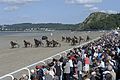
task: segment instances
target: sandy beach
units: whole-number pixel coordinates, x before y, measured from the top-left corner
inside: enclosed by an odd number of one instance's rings
[[[40,39],[43,34],[39,33],[21,33],[8,35],[2,36],[0,36],[0,76],[2,76],[9,73],[24,67],[39,61],[49,57],[58,53],[59,52],[63,51],[72,47],[73,47],[75,46],[70,46],[70,44],[63,42],[61,42],[61,37],[64,36],[71,36],[69,37],[78,36],[82,36],[86,38],[87,35],[89,35],[91,39],[94,39],[99,36],[105,33],[105,32],[96,31],[90,32],[78,32],[62,31],[58,31],[56,32],[52,32],[53,36],[50,36],[50,32],[45,33],[45,35],[49,36],[49,40],[54,39],[60,42],[62,46],[60,47],[50,48],[46,47],[30,48],[23,48],[23,41],[24,39],[31,42],[32,44],[33,42],[33,38],[35,38]],[[16,41],[20,44],[20,48],[10,49],[10,44],[8,43],[12,40]]]

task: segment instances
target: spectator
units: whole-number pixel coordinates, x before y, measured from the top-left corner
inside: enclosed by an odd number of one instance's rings
[[[55,69],[55,74],[58,79],[56,80],[61,80],[61,77],[62,69],[60,65],[60,63],[57,59],[55,66],[54,65]]]
[[[44,75],[43,71],[42,66],[36,66],[37,72],[38,77],[39,75],[39,80],[43,80]]]
[[[31,72],[31,78],[30,76],[31,80],[38,80],[39,78],[35,71],[35,70],[32,69]]]
[[[89,72],[89,67],[90,61],[88,57],[88,56],[87,54],[84,60],[85,64],[85,71],[86,73]]]
[[[24,74],[23,74],[21,78],[18,80],[28,80],[28,75]]]
[[[70,80],[70,61],[69,63],[68,59],[64,67],[64,80]]]
[[[82,80],[82,62],[79,58],[77,65],[78,71],[78,80]]]
[[[116,80],[116,74],[113,69],[112,66],[109,65],[108,68],[108,70],[112,76],[112,80]]]

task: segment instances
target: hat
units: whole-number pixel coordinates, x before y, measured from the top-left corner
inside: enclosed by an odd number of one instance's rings
[[[110,66],[107,67],[110,72],[113,68],[112,67],[112,66],[108,65]]]
[[[31,73],[34,73],[36,71],[33,69],[31,69]]]
[[[22,77],[26,77],[26,74],[22,74]]]
[[[38,65],[34,68],[39,69],[43,67],[39,65]]]
[[[95,75],[97,73],[95,71],[91,73],[91,75]]]
[[[111,60],[111,56],[108,56],[108,60]]]

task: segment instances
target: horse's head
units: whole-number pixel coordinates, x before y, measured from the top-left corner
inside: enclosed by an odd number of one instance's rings
[[[22,41],[27,42],[25,40]]]
[[[9,42],[12,44],[15,42],[11,41]]]

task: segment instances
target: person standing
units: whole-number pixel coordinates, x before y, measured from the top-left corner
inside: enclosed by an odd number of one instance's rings
[[[67,59],[66,65],[64,67],[64,73],[65,75],[64,80],[70,80],[70,64],[68,60]]]
[[[84,60],[85,64],[85,72],[88,73],[89,71],[89,67],[90,61],[88,56],[87,54]]]
[[[60,63],[57,59],[55,66],[54,65],[55,71],[55,76],[59,79],[57,80],[61,80],[61,74],[62,70],[61,69]]]
[[[78,80],[82,80],[82,62],[79,58],[77,65],[78,71]]]

